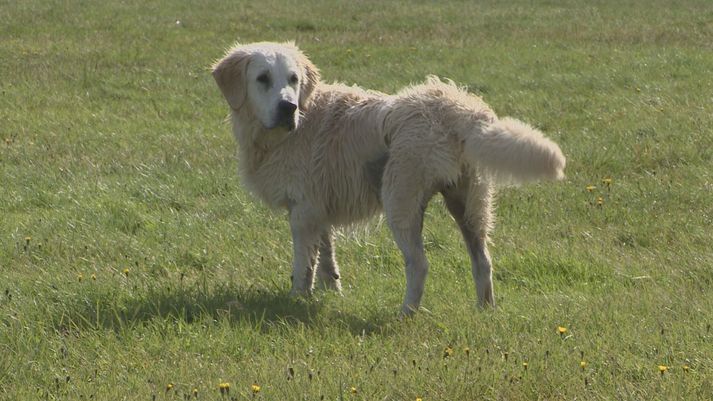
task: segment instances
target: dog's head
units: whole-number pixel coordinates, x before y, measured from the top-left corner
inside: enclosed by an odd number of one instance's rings
[[[213,65],[213,76],[231,108],[237,112],[246,111],[252,114],[266,129],[283,128],[293,130],[299,125],[300,113],[308,107],[308,100],[319,79],[319,71],[293,43],[270,43],[264,42],[245,45],[237,45],[228,50],[225,56]]]

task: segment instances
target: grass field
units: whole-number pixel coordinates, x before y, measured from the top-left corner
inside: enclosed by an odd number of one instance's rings
[[[713,7],[709,1],[589,1],[427,2],[237,1],[78,2],[26,1],[0,3],[0,400],[244,400],[352,400],[711,399],[713,392]],[[501,189],[492,249],[497,310],[477,310],[468,259],[456,228],[439,199],[428,210],[424,234],[431,266],[422,313],[402,322],[397,314],[405,284],[401,258],[385,226],[377,222],[339,237],[337,255],[342,267],[344,297],[321,293],[308,301],[288,298],[291,244],[284,214],[267,210],[241,188],[236,172],[235,145],[225,120],[227,108],[206,67],[235,41],[295,40],[321,69],[325,78],[389,92],[432,73],[453,79],[485,98],[501,116],[510,115],[537,125],[561,145],[569,160],[565,182]]]

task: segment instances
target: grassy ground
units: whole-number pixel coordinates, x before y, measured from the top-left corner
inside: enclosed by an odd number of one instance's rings
[[[707,1],[658,2],[574,1],[564,4],[544,0],[500,2],[233,2],[120,2],[0,1],[0,371],[0,400],[128,400],[233,399],[298,400],[647,399],[708,399],[713,393],[713,252],[713,195],[713,6]],[[467,258],[455,226],[438,200],[428,209],[425,236],[432,268],[423,305],[429,310],[406,322],[396,318],[404,286],[401,258],[384,226],[376,223],[339,239],[338,257],[343,270],[344,298],[322,293],[307,302],[287,298],[291,246],[284,215],[266,210],[240,187],[236,174],[235,145],[224,120],[227,108],[206,68],[234,41],[297,39],[326,77],[389,92],[432,73],[454,79],[482,96],[500,113],[532,122],[561,144],[569,162],[566,182],[502,189],[492,249],[498,310],[478,311]]]

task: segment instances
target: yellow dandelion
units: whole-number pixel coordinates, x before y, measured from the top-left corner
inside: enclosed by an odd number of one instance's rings
[[[688,373],[690,368],[689,367],[688,365],[683,365],[682,368],[684,372]]]
[[[523,365],[522,363],[524,370],[526,370],[528,369],[528,362],[523,362]]]
[[[166,392],[167,392],[173,389],[174,388],[174,384],[172,383],[168,383],[166,386]]]
[[[94,273],[92,273],[90,277],[91,277],[92,280],[96,281],[96,274]]]
[[[613,180],[612,179],[611,177],[607,177],[607,178],[602,179],[602,183],[606,185],[606,186],[610,186],[611,185]]]
[[[230,384],[226,382],[223,382],[219,384],[219,387],[221,394],[229,394],[230,388]]]
[[[25,239],[26,243],[29,244],[32,239],[32,237],[30,236],[26,236]]]
[[[83,273],[79,273],[78,276],[78,281],[81,282],[83,281]]]
[[[569,330],[566,327],[558,326],[557,330],[560,335],[564,335]]]
[[[417,401],[423,401],[421,397],[418,397],[414,400]]]
[[[251,389],[254,395],[260,392],[261,388],[262,387],[257,384],[252,384]]]
[[[659,371],[661,374],[662,376],[668,369],[669,368],[665,365],[659,365],[658,367]]]
[[[123,270],[123,274],[127,277],[129,276],[129,270],[130,269],[126,268]]]
[[[591,192],[596,189],[596,186],[592,185],[588,185],[587,187],[586,185],[586,190],[589,192]]]
[[[602,206],[604,202],[603,198],[601,196],[597,198],[597,204],[598,206]]]
[[[446,358],[452,356],[453,352],[453,351],[452,347],[448,346],[444,349],[443,357]]]
[[[583,371],[586,368],[587,364],[587,362],[583,360],[580,363],[580,367]]]
[[[198,388],[193,388],[192,393],[193,397],[197,398],[198,396]]]
[[[350,390],[351,394],[357,394],[357,390],[356,387],[351,387]]]

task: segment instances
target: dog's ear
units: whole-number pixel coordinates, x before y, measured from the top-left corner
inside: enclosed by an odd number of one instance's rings
[[[302,70],[302,74],[300,88],[300,94],[299,103],[300,109],[306,109],[308,105],[308,102],[316,86],[320,80],[320,73],[316,66],[303,54],[299,52],[298,62]]]
[[[247,96],[246,79],[246,73],[251,54],[247,52],[238,45],[236,45],[228,51],[222,59],[214,63],[212,67],[212,74],[217,84],[228,103],[232,109],[237,110],[242,106]]]

